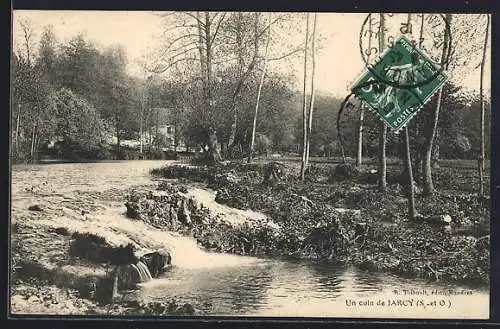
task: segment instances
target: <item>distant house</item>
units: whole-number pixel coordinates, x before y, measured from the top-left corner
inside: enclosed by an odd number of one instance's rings
[[[146,147],[152,143],[152,145],[159,145],[164,151],[169,150],[173,150],[175,142],[175,126],[172,124],[160,124],[157,129],[154,126],[150,129],[145,129],[142,134],[141,138],[143,142],[143,146]],[[171,110],[167,108],[153,108],[149,110],[154,112],[158,111],[160,113],[159,122],[168,122],[168,112]],[[140,146],[140,139],[138,138],[134,140],[120,140],[121,145],[137,148],[141,147]],[[108,140],[110,144],[116,145],[117,141],[116,136],[110,136]],[[183,141],[179,139],[178,144],[179,150],[185,148]],[[158,133],[158,142],[156,139]]]
[[[168,138],[171,138],[173,141],[175,138],[175,127],[176,126],[167,124],[167,125],[158,126],[160,127],[158,129],[159,133],[160,133]]]

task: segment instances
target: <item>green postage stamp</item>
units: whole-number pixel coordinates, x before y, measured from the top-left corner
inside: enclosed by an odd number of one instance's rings
[[[443,71],[408,40],[403,35],[381,58],[373,67],[368,69],[352,88],[353,93],[372,108],[393,131],[397,132],[409,122],[413,116],[443,85],[448,78]]]

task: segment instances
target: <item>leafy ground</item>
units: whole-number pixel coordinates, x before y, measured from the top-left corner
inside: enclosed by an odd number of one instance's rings
[[[376,185],[376,175],[370,172],[375,166],[366,166],[358,173],[347,179],[335,172],[337,164],[317,163],[312,165],[303,184],[298,179],[299,162],[286,161],[281,164],[283,171],[280,180],[272,184],[264,184],[263,180],[268,166],[266,162],[252,164],[228,163],[214,167],[192,166],[172,166],[153,170],[151,174],[168,178],[180,178],[182,183],[202,182],[217,192],[216,201],[236,208],[260,211],[269,216],[275,226],[264,220],[249,221],[239,225],[233,225],[223,220],[215,218],[206,209],[187,206],[189,221],[182,220],[175,214],[175,221],[165,209],[167,203],[150,199],[142,210],[146,221],[156,220],[156,225],[193,235],[202,246],[215,251],[258,256],[304,258],[354,264],[365,268],[433,279],[483,285],[489,284],[489,236],[490,208],[489,199],[477,197],[477,179],[475,169],[458,165],[444,166],[435,170],[434,178],[438,193],[426,198],[417,190],[416,202],[417,210],[424,218],[420,221],[409,221],[407,214],[407,201],[398,180],[400,168],[393,165],[388,168],[388,193],[379,192]],[[434,224],[428,219],[441,215],[450,215],[452,219],[451,229]],[[179,189],[186,189],[179,184],[166,184],[162,188],[169,195],[178,195]],[[179,204],[180,200],[174,200],[169,207]]]

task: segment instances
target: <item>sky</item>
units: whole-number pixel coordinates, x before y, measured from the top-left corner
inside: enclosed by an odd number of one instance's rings
[[[64,42],[81,32],[100,47],[116,44],[121,44],[125,49],[129,62],[128,70],[131,74],[140,76],[143,72],[137,62],[146,54],[158,46],[158,38],[162,31],[162,23],[158,17],[147,11],[25,11],[15,10],[13,16],[13,44],[16,49],[22,40],[19,28],[19,21],[28,18],[37,33],[34,38],[38,39],[44,26],[49,24],[53,25],[58,40]],[[322,35],[325,39],[324,47],[317,56],[315,87],[319,93],[332,94],[339,97],[344,97],[349,89],[364,70],[364,65],[360,55],[359,46],[359,30],[367,14],[320,13],[318,17],[318,34]],[[478,89],[479,79],[479,68],[470,73],[459,77],[459,81],[466,89]],[[298,58],[290,63],[294,69],[297,85],[301,87],[303,76],[303,62]],[[486,75],[490,76],[489,57],[487,56]],[[484,85],[486,89],[490,89],[490,82],[487,78]],[[302,35],[296,37],[303,39]]]

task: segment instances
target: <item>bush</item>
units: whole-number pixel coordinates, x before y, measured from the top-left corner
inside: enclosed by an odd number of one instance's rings
[[[329,182],[333,182],[341,180],[352,179],[358,176],[359,172],[357,168],[354,165],[350,164],[340,164],[342,165],[338,165],[330,171],[329,180]]]

